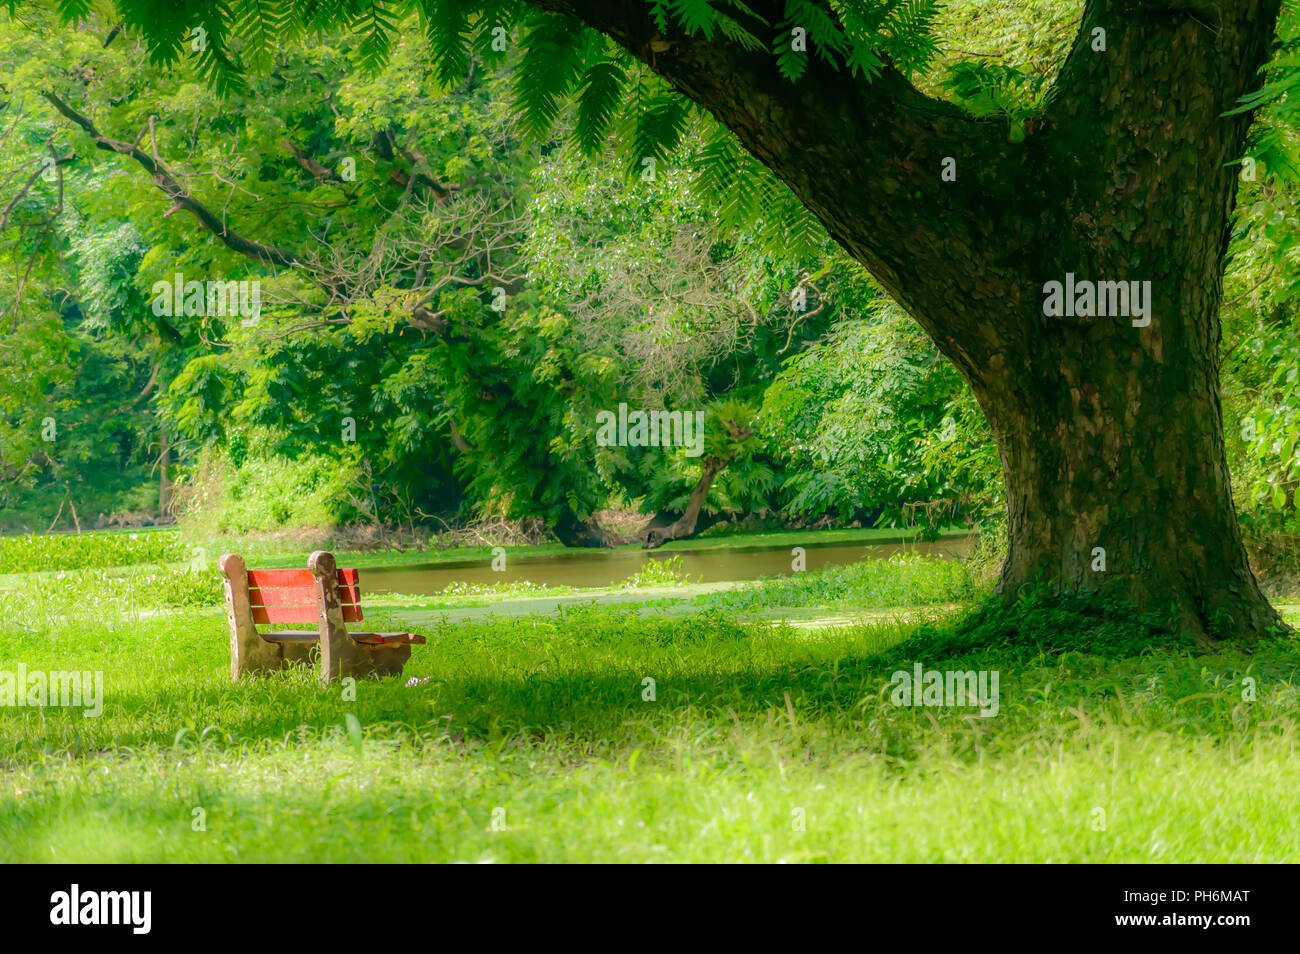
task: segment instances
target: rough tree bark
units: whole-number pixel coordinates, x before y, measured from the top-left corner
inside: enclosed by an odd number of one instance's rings
[[[688,499],[684,512],[674,520],[661,520],[657,514],[644,531],[644,548],[656,548],[672,540],[688,538],[705,529],[717,520],[702,517],[701,512],[710,491],[719,474],[732,464],[743,451],[742,445],[753,436],[754,430],[737,420],[714,417],[714,426],[720,428],[727,438],[715,445],[716,453],[704,459],[702,473]]]
[[[927,332],[969,381],[992,426],[1002,457],[1009,503],[1010,549],[998,590],[1008,598],[1028,585],[1044,585],[1059,593],[1104,592],[1167,616],[1191,634],[1251,637],[1281,623],[1249,569],[1232,503],[1219,398],[1219,316],[1224,258],[1249,115],[1225,116],[1241,95],[1259,87],[1281,0],[1087,0],[1077,36],[1046,108],[1013,143],[1005,121],[979,121],[921,93],[891,68],[871,82],[831,68],[810,52],[806,75],[793,84],[777,75],[770,54],[656,29],[643,0],[534,0],[545,9],[572,15],[612,37],[734,131],[748,150],[772,169]],[[1069,273],[1088,281],[1151,281],[1151,323],[1136,328],[1128,317],[1045,317],[1044,285]],[[773,24],[782,22],[781,6],[760,0],[753,7]],[[941,179],[947,157],[956,160],[957,181]],[[1105,29],[1106,50],[1093,50],[1094,28]],[[1105,571],[1093,570],[1095,548],[1105,549]]]
[[[640,537],[644,548],[653,548],[665,542],[667,538],[660,540],[656,543],[650,543],[651,537],[658,531],[665,530],[680,522],[684,514],[666,510],[662,510],[655,513],[650,521],[641,532]],[[675,539],[688,538],[699,535],[722,520],[722,516],[715,512],[700,511],[697,515],[693,526],[686,532],[671,538]]]
[[[664,526],[657,525],[657,521],[652,521],[645,531],[644,549],[656,548],[672,540],[685,538],[693,535],[697,529],[701,510],[716,476],[725,468],[726,462],[718,458],[710,458],[705,461],[703,472],[689,498],[684,512],[676,519]]]

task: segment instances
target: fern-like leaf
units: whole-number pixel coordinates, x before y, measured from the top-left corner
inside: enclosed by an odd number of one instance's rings
[[[687,104],[678,93],[665,92],[653,97],[636,111],[628,159],[628,167],[631,173],[639,173],[644,167],[644,161],[648,158],[661,163],[678,144],[687,127],[690,113]]]
[[[626,79],[626,71],[616,60],[604,60],[591,65],[583,74],[575,128],[575,136],[580,149],[588,156],[597,152],[609,131],[622,95]]]
[[[419,9],[432,66],[440,82],[448,86],[466,75],[469,64],[468,39],[468,23],[466,9],[458,3],[441,0],[421,0]]]
[[[60,18],[65,22],[71,24],[76,24],[88,18],[94,0],[59,0],[57,7]],[[11,16],[14,10],[14,5],[10,4],[10,10]]]
[[[235,9],[237,30],[245,42],[243,57],[249,66],[257,70],[264,70],[269,66],[275,50],[282,40],[287,18],[281,0],[240,0]]]
[[[535,18],[524,42],[524,53],[516,75],[515,94],[520,113],[521,124],[525,131],[537,138],[542,138],[550,132],[559,114],[561,100],[580,80],[583,63],[581,39],[586,29],[577,21],[566,17],[540,16]]]
[[[387,9],[380,0],[371,0],[356,16],[353,26],[363,36],[357,50],[360,67],[369,72],[376,72],[387,59],[396,29],[395,14]]]

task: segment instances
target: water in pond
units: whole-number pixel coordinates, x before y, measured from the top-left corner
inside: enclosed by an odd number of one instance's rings
[[[763,547],[653,552],[631,549],[553,555],[529,558],[509,558],[504,571],[493,571],[489,560],[367,568],[360,574],[364,590],[371,592],[383,591],[416,595],[434,595],[453,583],[495,584],[522,581],[552,586],[599,587],[614,585],[635,574],[646,562],[680,556],[684,573],[694,582],[738,581],[793,573],[791,547]],[[975,537],[954,537],[932,542],[806,546],[806,570],[817,570],[829,565],[846,565],[872,558],[886,558],[897,553],[915,553],[956,560],[970,553]]]

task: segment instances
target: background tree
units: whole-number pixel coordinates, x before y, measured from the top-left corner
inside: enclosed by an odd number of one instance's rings
[[[931,55],[936,4],[921,2],[681,4],[545,0],[538,6],[572,21],[529,19],[525,39],[525,116],[541,123],[569,90],[593,89],[586,72],[612,60],[607,46],[577,32],[578,21],[610,38],[734,132],[746,150],[769,167],[924,328],[969,381],[1000,444],[1008,498],[1010,547],[1000,586],[1005,595],[1040,582],[1059,592],[1101,591],[1145,609],[1170,610],[1170,621],[1193,633],[1257,634],[1281,624],[1249,569],[1232,502],[1219,404],[1219,308],[1228,226],[1250,114],[1230,111],[1255,88],[1272,41],[1280,0],[1206,1],[1191,8],[1128,0],[1091,0],[1042,111],[1010,123],[983,119],[921,92],[906,78]],[[1063,319],[1043,314],[1044,285],[1069,273],[1094,281],[1151,281],[1155,319],[1135,327],[1127,314]],[[143,3],[122,4],[125,19],[150,37],[156,56],[174,55],[189,27]],[[472,19],[436,3],[423,9],[439,50],[514,8],[488,4]],[[200,17],[214,39],[214,71],[226,62],[225,39],[237,25],[211,4]],[[301,28],[354,18],[351,10],[291,5],[288,20]],[[379,57],[392,41],[380,18],[369,17],[367,43]],[[674,129],[673,105],[657,102],[641,108],[658,129]],[[941,177],[945,158],[957,162],[956,180]],[[1106,571],[1093,570],[1098,548],[1107,551]]]
[[[1230,220],[1254,102],[1241,100],[1255,89],[1275,35],[1278,0],[1175,4],[1120,0],[1037,4],[1052,25],[1069,21],[1056,75],[1013,67],[950,66],[944,96],[925,72],[942,37],[961,25],[928,2],[643,3],[542,0],[531,11],[516,3],[351,5],[271,4],[248,9],[202,4],[178,8],[127,0],[117,5],[127,30],[142,36],[155,62],[176,62],[196,26],[208,39],[195,67],[225,93],[247,82],[242,67],[269,63],[267,36],[307,36],[326,28],[351,30],[358,62],[374,68],[394,51],[403,13],[415,12],[428,40],[426,60],[443,79],[463,75],[471,56],[517,43],[522,57],[515,75],[522,128],[538,137],[553,127],[568,96],[578,96],[574,138],[593,152],[618,131],[632,170],[665,158],[685,131],[713,117],[700,158],[701,179],[729,206],[753,211],[766,234],[798,242],[811,232],[806,208],[923,328],[967,380],[999,444],[1007,496],[1011,540],[1001,591],[1043,583],[1058,592],[1097,591],[1161,612],[1190,632],[1255,634],[1277,624],[1247,564],[1231,496],[1219,395],[1220,302]],[[1088,281],[1151,281],[1153,319],[1133,325],[1130,315],[1044,315],[1044,284],[1069,275]],[[66,17],[83,17],[81,4],[63,4]]]

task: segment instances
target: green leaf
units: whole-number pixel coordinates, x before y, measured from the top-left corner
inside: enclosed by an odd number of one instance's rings
[[[345,713],[345,720],[346,730],[356,753],[361,755],[363,739],[362,727],[357,717],[351,713]]]
[[[458,3],[445,2],[445,0],[422,0],[420,10],[424,25],[424,33],[429,46],[430,58],[436,74],[443,84],[449,86],[466,75],[469,65],[467,8]]]
[[[661,162],[678,143],[686,128],[690,113],[687,102],[677,93],[663,93],[644,105],[635,115],[635,122],[628,167],[633,174],[639,173],[647,157]]]
[[[583,65],[582,59],[583,39],[586,30],[580,22],[568,17],[540,16],[535,18],[524,42],[524,53],[516,76],[515,93],[520,112],[520,123],[528,133],[538,139],[544,138],[550,131],[559,115],[560,101],[579,81]]]
[[[581,150],[588,155],[594,155],[603,143],[614,118],[624,87],[626,72],[620,64],[610,59],[594,64],[583,73],[575,130],[575,137]]]

